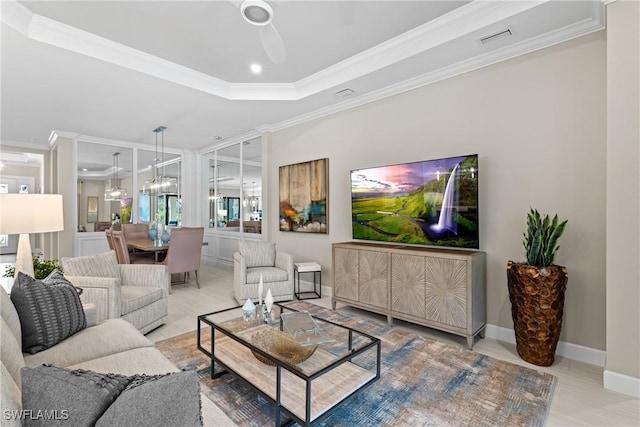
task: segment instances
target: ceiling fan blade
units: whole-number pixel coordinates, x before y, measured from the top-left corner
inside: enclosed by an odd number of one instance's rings
[[[276,64],[283,64],[286,60],[286,50],[282,39],[279,33],[273,25],[272,23],[268,25],[260,28],[260,39],[266,54],[271,61]]]

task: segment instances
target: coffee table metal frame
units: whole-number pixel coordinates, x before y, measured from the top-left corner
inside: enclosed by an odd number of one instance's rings
[[[275,410],[275,426],[281,426],[281,413],[285,413],[290,419],[284,424],[289,424],[294,421],[305,426],[315,425],[329,415],[353,395],[367,387],[379,379],[381,367],[381,343],[378,338],[334,322],[318,318],[317,319],[348,331],[348,346],[349,352],[311,375],[307,375],[302,372],[294,365],[290,365],[255,346],[237,335],[233,332],[211,321],[206,317],[240,309],[241,306],[209,313],[198,316],[197,331],[197,348],[211,359],[211,378],[215,379],[229,372],[243,381],[273,405]],[[373,348],[375,346],[376,356],[376,374],[315,418],[311,421],[311,386],[313,380]],[[276,399],[272,398],[240,374],[226,365],[215,356],[215,330],[273,362],[276,368]],[[281,390],[282,368],[305,381],[306,385],[305,408],[305,419],[301,419],[283,405],[281,401]],[[211,348],[207,349],[202,346],[202,324],[210,326],[211,338]],[[353,332],[371,340],[371,342],[358,349],[353,349]],[[287,311],[298,311],[276,303],[282,312]],[[216,374],[215,370],[216,363],[222,367],[222,371]],[[262,363],[256,359],[254,363]]]

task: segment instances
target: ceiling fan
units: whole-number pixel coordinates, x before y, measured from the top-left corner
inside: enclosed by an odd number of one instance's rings
[[[279,33],[271,22],[273,17],[273,8],[265,0],[243,0],[240,5],[241,14],[244,20],[253,25],[260,27],[260,40],[266,54],[271,61],[276,64],[280,64],[286,62],[286,52],[284,43]]]

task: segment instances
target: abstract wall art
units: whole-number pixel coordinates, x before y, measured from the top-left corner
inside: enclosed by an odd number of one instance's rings
[[[279,167],[279,231],[285,231],[328,234],[328,158],[305,162]]]

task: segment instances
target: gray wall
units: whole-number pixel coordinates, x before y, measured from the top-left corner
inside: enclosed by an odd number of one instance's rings
[[[640,397],[640,312],[640,228],[638,220],[640,216],[640,20],[640,3],[630,1],[621,1],[607,5],[607,123],[607,265],[607,295],[606,342],[607,354],[605,378],[605,387],[617,381],[626,384],[630,394]],[[636,377],[635,382],[616,374]]]
[[[310,235],[277,231],[278,205],[274,202],[269,208],[266,220],[278,248],[293,253],[296,261],[315,260],[323,266],[323,283],[331,283],[331,243],[351,240],[349,173],[351,169],[475,153],[479,153],[481,250],[487,251],[487,319],[490,324],[512,329],[505,270],[507,259],[523,261],[522,235],[529,206],[570,220],[556,263],[567,266],[570,275],[561,340],[601,350],[605,349],[605,318],[606,90],[606,44],[604,31],[566,43],[294,127],[275,132],[271,135],[268,163],[268,199],[278,200],[278,166],[327,157],[330,169],[329,235]]]

